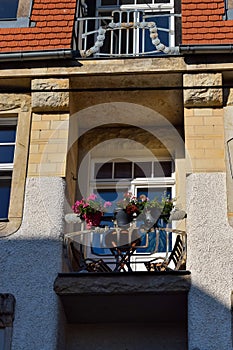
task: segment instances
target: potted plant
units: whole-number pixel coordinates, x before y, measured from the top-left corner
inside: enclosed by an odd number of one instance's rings
[[[80,200],[76,201],[72,207],[74,213],[78,215],[82,221],[84,219],[87,224],[87,227],[90,228],[93,226],[99,226],[102,218],[106,209],[112,205],[112,203],[108,201],[103,202],[97,199],[97,195],[96,194],[92,194],[86,198],[87,199],[83,198]]]
[[[152,223],[153,221],[154,225],[161,217],[163,219],[165,223],[167,223],[169,219],[170,215],[171,212],[174,207],[174,205],[175,199],[171,199],[168,195],[163,195],[160,201],[156,196],[155,198],[151,200],[147,199],[145,203],[144,210],[144,214],[146,218],[146,221]]]
[[[128,225],[128,227],[130,223],[133,219],[138,217],[142,212],[144,208],[145,204],[145,201],[146,195],[145,198],[143,197],[136,198],[131,192],[128,192],[124,194],[123,199],[117,202],[117,207],[115,211],[115,217],[117,221],[118,226],[123,227]]]

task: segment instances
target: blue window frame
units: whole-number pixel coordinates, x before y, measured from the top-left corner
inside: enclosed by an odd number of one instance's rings
[[[0,121],[0,199],[1,197],[0,204],[0,220],[8,220],[8,213],[10,201],[11,185],[13,167],[15,146],[16,132],[16,118],[1,118]]]
[[[6,20],[15,19],[17,18],[17,14],[18,4],[19,0],[0,0],[0,20]]]

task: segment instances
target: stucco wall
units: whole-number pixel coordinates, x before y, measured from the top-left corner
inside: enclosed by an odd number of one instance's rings
[[[223,173],[197,173],[189,176],[187,180],[187,232],[188,236],[187,269],[191,271],[192,279],[192,286],[189,293],[188,316],[188,324],[189,350],[228,350],[232,349],[231,328],[231,294],[233,287],[233,276],[232,272],[233,260],[232,248],[233,244],[233,230],[227,220],[226,187],[226,175]]]
[[[61,242],[64,193],[64,184],[62,179],[52,178],[31,178],[27,180],[24,213],[21,228],[15,233],[9,237],[0,239],[0,293],[12,293],[16,299],[16,303],[15,320],[13,326],[13,335],[12,350],[55,350],[59,349],[57,342],[59,311],[58,299],[53,290],[53,283],[58,272],[62,270],[62,246]]]

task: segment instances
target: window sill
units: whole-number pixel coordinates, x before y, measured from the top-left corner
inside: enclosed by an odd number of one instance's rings
[[[0,20],[0,28],[18,28],[29,27],[29,18],[27,17],[20,17],[22,18],[18,18],[15,20],[10,20],[12,19],[6,20]]]

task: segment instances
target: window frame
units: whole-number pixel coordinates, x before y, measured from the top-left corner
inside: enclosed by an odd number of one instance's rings
[[[0,180],[5,179],[11,180],[12,183],[12,177],[14,162],[14,155],[13,157],[13,163],[0,163]],[[0,129],[1,127],[2,126],[15,126],[15,132],[17,135],[17,118],[15,117],[0,118]],[[13,142],[0,142],[0,146],[4,146],[3,147],[7,145],[14,146],[14,152],[15,154],[16,137],[15,135],[15,141]],[[8,216],[7,214],[7,217],[1,217],[0,215],[0,222],[9,220],[8,219]],[[8,214],[9,214],[10,197],[10,193],[9,195],[8,202],[9,200],[8,209]],[[4,173],[8,171],[9,175],[5,175]],[[11,189],[11,184],[10,187]]]
[[[133,195],[136,195],[137,189],[146,187],[151,188],[171,187],[171,194],[174,199],[176,195],[176,191],[175,187],[176,183],[175,170],[175,166],[174,162],[171,158],[165,157],[160,157],[155,161],[154,159],[147,157],[130,157],[129,161],[133,163],[142,162],[146,162],[167,161],[172,163],[171,177],[140,177],[133,179],[134,178],[128,179],[119,179],[120,178],[112,179],[102,179],[104,180],[94,178],[95,170],[95,163],[104,163],[109,161],[109,159],[103,158],[94,158],[94,157],[90,159],[90,175],[89,186],[89,192],[87,188],[87,192],[92,193],[97,190],[97,186],[101,189],[110,189],[114,187],[119,180],[121,181],[122,187],[126,187],[126,191],[132,192]],[[119,162],[120,159],[126,161],[128,160],[121,157],[115,157],[110,161],[113,162],[114,161]]]
[[[14,157],[14,164],[12,174],[11,190],[8,214],[8,222],[2,221],[0,223],[0,237],[5,237],[17,231],[21,224],[23,215],[24,199],[26,176],[28,160],[29,144],[30,131],[31,117],[30,96],[24,95],[18,95],[14,96],[6,94],[2,94],[3,99],[10,100],[11,102],[11,109],[7,108],[7,106],[3,106],[0,110],[0,119],[5,119],[14,117],[17,118],[17,124],[16,141]],[[21,101],[20,106],[19,105],[19,100]]]
[[[12,18],[0,20],[0,28],[18,28],[29,27],[30,25],[30,18],[32,9],[33,1],[34,0],[18,0],[18,5],[16,17],[17,18],[13,19]]]
[[[175,163],[173,159],[168,157],[158,157],[156,161],[167,161],[172,163],[171,173],[171,177],[164,177],[138,178],[122,181],[121,180],[121,184],[128,185],[128,191],[132,192],[133,195],[137,195],[137,190],[141,188],[157,188],[166,187],[171,189],[171,194],[172,198],[175,198],[176,192],[176,184]],[[115,181],[103,179],[103,181],[94,179],[95,169],[95,163],[104,163],[110,160],[109,159],[103,158],[96,158],[92,157],[90,160],[90,178],[89,185],[90,193],[94,192],[97,188],[109,189],[116,184],[118,179]],[[142,261],[147,260],[149,255],[151,258],[160,256],[161,257],[165,257],[168,252],[163,251],[155,252],[157,253],[146,251],[142,253],[139,249],[138,253],[137,250],[131,258],[132,264],[136,270],[137,268],[135,264],[138,260]],[[124,159],[133,163],[150,161],[155,162],[154,158],[145,157],[130,157],[130,159]],[[96,258],[96,256],[102,256],[102,254],[95,253],[91,248],[87,248],[87,253],[88,257],[92,258]],[[110,254],[103,254],[105,260],[112,264],[113,261],[113,256]],[[174,245],[175,239],[175,234],[172,233],[171,238],[171,250]],[[114,160],[118,161],[123,157],[114,157],[113,161]],[[174,228],[174,223],[170,223],[168,227]],[[140,267],[139,271],[144,270],[144,267]],[[110,162],[113,160],[111,158]]]

